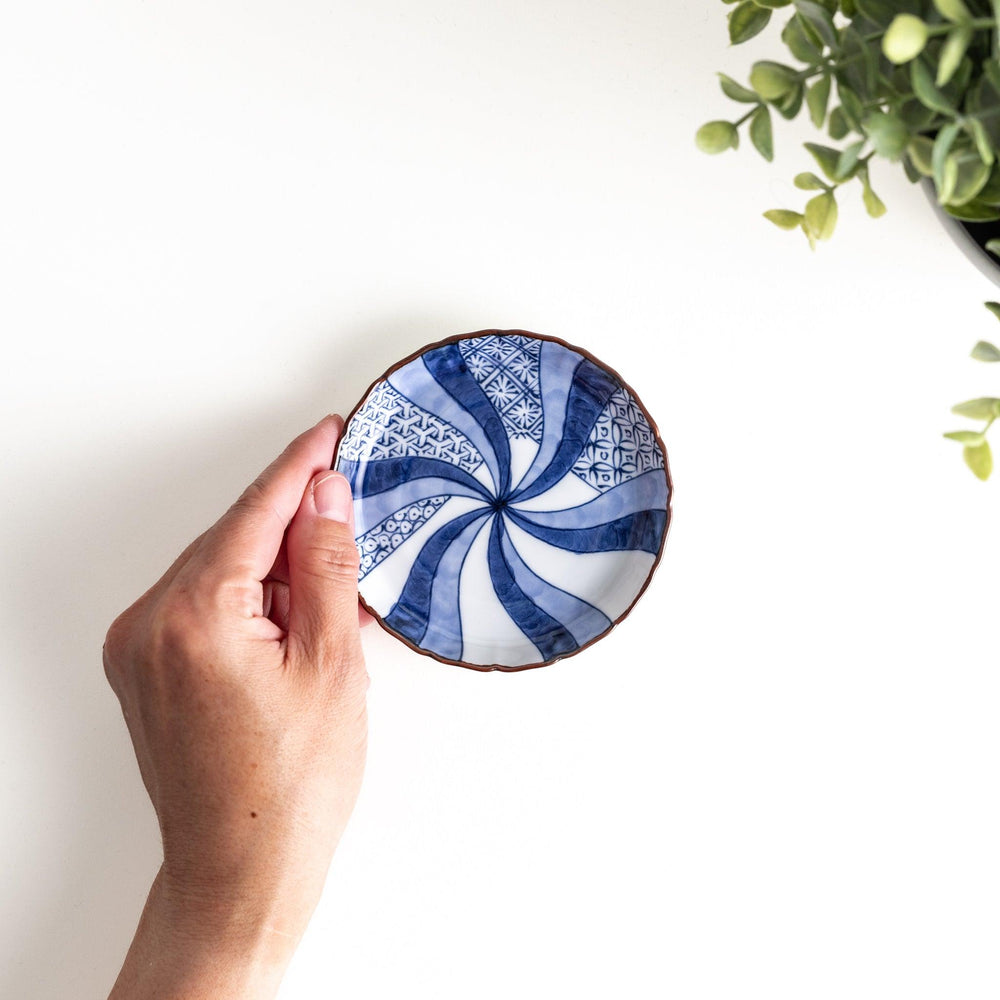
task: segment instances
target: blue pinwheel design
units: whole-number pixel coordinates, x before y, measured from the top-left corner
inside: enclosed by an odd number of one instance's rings
[[[460,609],[479,600],[487,618],[493,608],[516,626],[524,640],[519,648],[496,652],[497,665],[526,665],[565,657],[610,629],[614,611],[585,591],[552,582],[544,554],[554,549],[565,554],[642,553],[650,570],[663,541],[669,519],[669,482],[661,447],[640,406],[612,373],[562,343],[518,333],[492,333],[445,343],[397,369],[375,387],[348,424],[336,466],[349,478],[354,492],[361,579],[379,573],[383,608],[376,608],[385,626],[421,649],[449,661],[471,662]],[[485,560],[484,572],[471,572],[468,562],[473,549]],[[476,621],[475,631],[488,634],[490,622]]]

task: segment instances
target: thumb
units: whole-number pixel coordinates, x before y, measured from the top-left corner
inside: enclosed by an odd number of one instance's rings
[[[289,655],[318,667],[346,665],[361,659],[358,617],[358,576],[359,558],[354,535],[353,505],[349,483],[342,474],[330,471],[316,475],[304,494],[298,511],[290,524],[287,545],[289,572],[289,610],[288,621]]]

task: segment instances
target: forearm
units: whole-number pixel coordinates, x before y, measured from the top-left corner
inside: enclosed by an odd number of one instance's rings
[[[129,952],[109,1000],[232,1000],[273,1000],[299,937],[270,924],[267,906],[250,905],[207,913],[176,898],[166,886],[161,872],[154,881]]]

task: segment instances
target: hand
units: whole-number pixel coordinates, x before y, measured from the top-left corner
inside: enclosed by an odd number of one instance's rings
[[[158,583],[111,625],[103,652],[106,675],[120,701],[144,782],[160,822],[164,858],[112,998],[272,997],[320,895],[331,857],[357,799],[365,760],[367,676],[360,643],[357,586],[358,563],[349,486],[345,478],[328,470],[343,421],[331,416],[300,436],[248,489],[220,521],[188,547]]]

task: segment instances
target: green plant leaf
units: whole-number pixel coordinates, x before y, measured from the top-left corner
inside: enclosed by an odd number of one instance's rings
[[[795,70],[782,64],[767,60],[754,63],[750,73],[750,84],[760,97],[769,101],[776,101],[786,96],[795,86],[797,82],[797,74]]]
[[[984,302],[984,307],[1000,320],[1000,303],[993,301]],[[992,346],[988,342],[981,341],[977,344],[977,348],[984,344],[986,348],[993,350]],[[980,358],[980,360],[985,360],[987,359]]]
[[[754,92],[740,84],[725,74],[721,72],[717,74],[720,80],[720,85],[723,92],[726,96],[735,101],[743,103],[759,103],[759,97]]]
[[[957,404],[950,409],[953,414],[977,420],[992,420],[1000,416],[1000,399],[991,397],[983,397]]]
[[[932,129],[935,122],[939,118],[939,113],[933,109],[927,107],[914,97],[905,101],[895,109],[895,113],[905,122],[912,133],[920,133]],[[910,87],[909,79],[905,80],[905,86]]]
[[[933,155],[934,144],[927,136],[917,135],[911,138],[907,146],[907,151],[912,161],[921,174],[928,177],[933,175],[932,155]]]
[[[769,162],[774,160],[772,124],[770,113],[766,106],[761,105],[753,114],[750,120],[749,133],[752,143],[759,153]]]
[[[956,157],[950,154],[944,160],[940,175],[941,179],[937,189],[939,203],[943,205],[952,202],[959,176],[959,165]]]
[[[838,80],[838,93],[844,113],[848,123],[853,130],[861,131],[861,121],[864,115],[863,105],[859,97],[848,87]]]
[[[954,76],[950,82],[944,89],[946,96],[958,107],[966,98],[973,72],[972,61],[968,58],[963,58]]]
[[[993,461],[989,443],[985,440],[977,446],[967,446],[963,448],[963,457],[966,464],[980,481],[987,481],[993,469]]]
[[[1000,239],[991,239],[984,244],[984,248],[990,253],[996,256],[1000,257]]]
[[[991,170],[990,165],[984,164],[975,150],[964,150],[950,152],[945,165],[945,177],[950,179],[952,168],[950,164],[954,163],[954,183],[946,195],[944,191],[939,191],[939,197],[944,205],[961,205],[974,199],[989,178]]]
[[[956,108],[935,85],[928,70],[922,60],[916,59],[911,64],[911,82],[915,96],[927,107],[950,116],[954,114]]]
[[[824,43],[822,38],[808,19],[797,13],[795,16],[804,35],[815,48],[822,54]],[[822,61],[822,56],[816,62]]]
[[[829,118],[828,132],[831,138],[837,141],[841,140],[849,133],[850,129],[842,108],[839,106],[832,109]]]
[[[710,154],[717,154],[738,146],[739,136],[736,127],[728,121],[711,121],[701,126],[696,133],[695,140],[697,147],[703,152]]]
[[[943,435],[946,439],[953,440],[974,447],[982,444],[985,439],[982,431],[960,430],[959,431],[949,432]]]
[[[851,24],[842,29],[842,57],[838,66],[838,78],[857,94],[862,104],[869,107],[883,97],[878,91],[879,50],[877,46],[866,40]]]
[[[977,196],[977,201],[990,206],[1000,206],[1000,165],[995,162],[989,179]]]
[[[885,214],[887,210],[886,207],[879,197],[873,190],[870,183],[868,168],[866,163],[859,172],[859,176],[861,180],[863,188],[862,200],[866,210],[870,217],[875,218],[879,218]]]
[[[836,173],[840,152],[835,149],[812,143],[804,143],[805,147],[815,159],[823,174],[831,181],[837,181]]]
[[[960,130],[960,125],[955,122],[951,122],[940,130],[934,142],[932,154],[932,174],[939,196],[941,202],[947,199],[941,198],[941,192],[944,185],[944,171],[947,158]],[[957,180],[957,171],[954,179]]]
[[[961,0],[934,0],[934,5],[938,11],[945,19],[954,23],[958,23],[970,19],[971,15],[968,9]]]
[[[818,195],[811,199],[806,204],[803,224],[807,233],[817,240],[828,240],[833,234],[838,216],[838,209],[836,200],[831,191]]]
[[[854,0],[857,10],[868,20],[880,27],[888,27],[897,12],[896,8],[886,0]]]
[[[885,205],[871,187],[867,185],[863,189],[863,202],[869,216],[876,219],[881,217],[885,214],[887,210]]]
[[[923,20],[911,14],[897,14],[882,38],[882,51],[891,62],[898,64],[909,62],[922,52],[928,40],[928,29]]]
[[[896,162],[906,149],[910,136],[909,130],[904,122],[894,114],[880,111],[874,111],[865,116],[863,126],[878,156]]]
[[[771,9],[775,9],[791,5],[792,0],[753,0],[757,5],[763,7]]]
[[[857,11],[854,0],[841,0],[840,5],[841,11],[846,18],[852,19],[857,16]]]
[[[984,60],[983,65],[983,72],[985,77],[995,91],[1000,94],[1000,63],[996,58]]]
[[[794,211],[779,209],[773,209],[763,213],[764,217],[780,228],[787,230],[794,230],[800,226],[804,218],[802,214]]]
[[[981,121],[975,118],[967,118],[965,122],[966,131],[970,134],[976,146],[977,151],[981,159],[986,163],[992,166],[995,160],[995,153],[989,136]]]
[[[866,140],[862,139],[849,145],[840,153],[835,173],[837,181],[844,181],[851,177],[857,165],[861,152],[865,145]]]
[[[973,29],[967,25],[959,25],[949,33],[940,52],[938,68],[935,82],[938,87],[943,87],[949,82],[958,68],[973,37]]]
[[[735,45],[743,43],[759,34],[769,23],[772,11],[758,6],[750,0],[743,0],[728,14],[728,23],[730,42]]]
[[[805,98],[812,123],[816,128],[821,129],[824,123],[831,90],[831,76],[823,75],[806,90]]]
[[[917,169],[913,164],[909,155],[905,155],[901,161],[903,166],[905,175],[909,182],[914,184],[918,183],[923,179],[923,175]]]
[[[839,49],[839,41],[837,31],[831,13],[821,5],[810,0],[795,0],[796,11],[821,39],[823,44],[835,52]]]
[[[794,185],[801,190],[827,190],[830,188],[825,183],[812,172],[803,172],[796,175],[793,181]]]
[[[804,90],[804,86],[801,82],[797,82],[793,88],[779,101],[773,104],[776,110],[785,118],[790,120],[796,117],[800,110],[803,102]]]
[[[984,341],[979,341],[973,349],[970,356],[974,359],[982,362],[991,363],[1000,362],[1000,351],[992,343]]]
[[[796,13],[787,23],[781,34],[782,40],[796,59],[809,65],[816,65],[822,58],[822,49],[820,39],[813,39],[803,26],[801,17]]]
[[[962,221],[971,222],[991,222],[1000,220],[1000,208],[983,203],[978,198],[958,205],[950,204],[943,206],[947,214]]]

